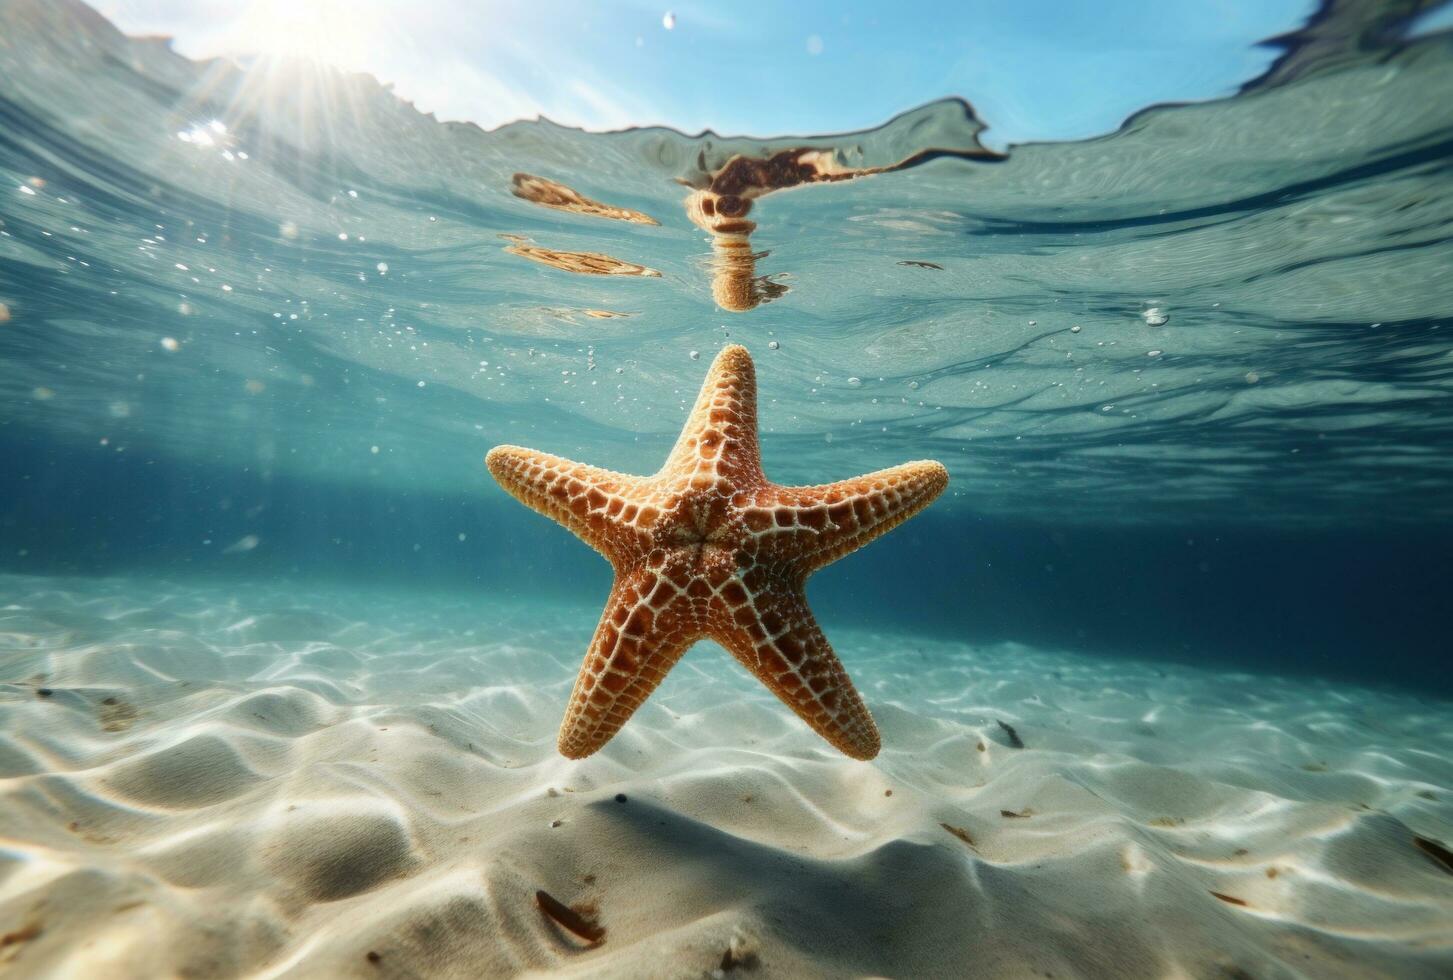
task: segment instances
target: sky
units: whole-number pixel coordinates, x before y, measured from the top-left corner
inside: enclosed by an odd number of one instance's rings
[[[127,33],[172,35],[175,49],[191,58],[277,52],[311,57],[347,69],[372,73],[422,110],[488,127],[535,115],[594,130],[661,123],[692,133],[708,127],[726,135],[809,135],[871,128],[916,105],[951,95],[967,98],[990,128],[985,141],[996,147],[1030,141],[1078,139],[1114,130],[1129,115],[1149,104],[1221,98],[1261,72],[1278,53],[1256,42],[1299,26],[1316,6],[1311,0],[964,0],[911,5],[828,2],[590,2],[569,0],[98,0],[95,7]]]

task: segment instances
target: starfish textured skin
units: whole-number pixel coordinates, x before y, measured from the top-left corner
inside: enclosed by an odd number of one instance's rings
[[[808,608],[803,585],[810,574],[875,539],[922,510],[948,486],[948,471],[937,461],[911,462],[845,481],[806,487],[784,487],[769,482],[761,467],[757,429],[755,368],[746,348],[732,344],[718,353],[681,435],[662,469],[650,478],[620,474],[518,446],[498,446],[487,455],[486,465],[503,488],[523,503],[563,525],[607,558],[615,570],[615,582],[575,685],[558,737],[559,752],[572,759],[592,755],[611,739],[693,643],[705,637],[718,642],[813,729],[846,755],[867,761],[881,749],[877,726]]]

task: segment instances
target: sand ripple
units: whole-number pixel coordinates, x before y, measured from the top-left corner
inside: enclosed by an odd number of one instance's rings
[[[702,644],[603,753],[579,763],[557,756],[553,736],[596,612],[454,597],[3,577],[0,628],[0,971],[61,976],[489,976],[555,972],[578,976],[705,977],[722,970],[754,976],[1433,977],[1453,974],[1453,875],[1414,838],[1453,843],[1453,704],[1403,694],[998,645],[991,648],[831,629],[884,732],[884,754],[872,765],[835,755],[717,649]],[[542,889],[605,927],[605,942],[590,946],[538,911],[533,896]]]

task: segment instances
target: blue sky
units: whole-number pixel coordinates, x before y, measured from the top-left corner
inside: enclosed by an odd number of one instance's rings
[[[589,3],[576,0],[393,0],[99,0],[96,7],[128,33],[171,34],[179,51],[193,57],[281,50],[372,73],[427,111],[488,126],[537,115],[596,130],[648,123],[749,135],[809,134],[869,128],[910,107],[952,94],[968,98],[990,126],[989,143],[1074,139],[1113,130],[1129,113],[1155,102],[1201,100],[1226,95],[1262,70],[1276,53],[1255,42],[1298,26],[1315,7],[1311,0],[1057,0],[971,0],[906,6],[812,1],[789,3]]]

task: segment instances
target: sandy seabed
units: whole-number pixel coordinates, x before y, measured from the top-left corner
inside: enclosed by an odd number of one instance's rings
[[[835,754],[713,644],[699,644],[603,753],[576,763],[555,753],[554,735],[597,610],[466,597],[329,591],[279,585],[0,577],[0,971],[27,977],[471,977],[531,974],[638,977],[1446,977],[1453,974],[1453,873],[1432,842],[1453,845],[1453,703],[1328,683],[1097,658],[1009,645],[983,647],[825,626],[883,729],[884,753],[868,765]],[[541,890],[605,932],[591,944],[540,910]]]

